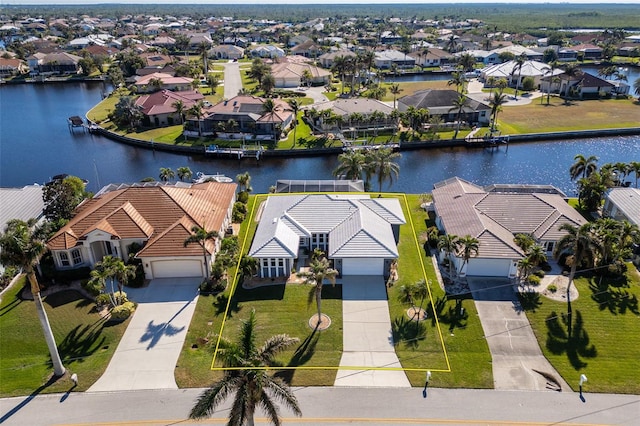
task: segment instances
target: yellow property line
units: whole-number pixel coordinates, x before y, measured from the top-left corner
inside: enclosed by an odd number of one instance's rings
[[[339,370],[394,371],[403,371],[424,372],[428,371],[437,372],[451,372],[451,368],[438,317],[435,313],[436,311],[424,263],[406,194],[390,193],[381,193],[381,195],[392,197],[401,197],[404,202],[405,211],[407,215],[411,229],[411,233],[414,240],[414,245],[420,260],[420,265],[424,280],[427,285],[431,306],[435,316],[436,325],[446,363],[447,369],[421,368],[383,367],[359,366],[315,366],[279,367],[275,368],[267,367],[251,367],[252,369],[267,370]],[[253,205],[242,244],[241,255],[238,259],[231,289],[216,342],[214,353],[210,369],[214,371],[241,370],[245,367],[215,367],[216,360],[226,321],[233,297],[235,293],[238,280],[238,274],[240,270],[240,261],[247,248],[247,242],[256,211],[263,199],[272,196],[305,195],[326,195],[329,193],[313,193],[259,194],[255,196]],[[349,193],[343,193],[337,192],[332,194],[354,194],[353,192]]]

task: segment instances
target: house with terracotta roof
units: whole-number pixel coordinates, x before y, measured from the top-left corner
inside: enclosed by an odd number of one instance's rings
[[[490,276],[514,278],[516,276],[518,263],[526,254],[514,243],[514,236],[519,233],[530,234],[551,256],[556,243],[567,233],[559,228],[564,224],[579,226],[586,223],[585,219],[565,201],[564,193],[551,186],[529,185],[495,185],[482,187],[459,178],[455,177],[435,184],[432,193],[438,229],[446,234],[462,237],[469,235],[479,240],[478,254],[465,263],[461,253],[454,253],[450,259],[453,263],[460,276]]]
[[[304,84],[317,85],[323,85],[329,83],[331,76],[331,72],[310,64],[301,62],[283,62],[271,66],[271,73],[275,81],[275,87],[282,88],[298,87]],[[305,80],[305,75],[308,75],[309,81]]]
[[[147,279],[178,277],[204,277],[206,269],[210,267],[220,246],[220,239],[206,242],[204,249],[206,253],[206,265],[202,246],[195,244],[184,247],[184,242],[191,234],[192,227],[198,226],[210,231],[214,230],[223,235],[230,223],[237,185],[232,183],[207,182],[200,184],[189,184],[185,183],[165,184],[157,182],[150,184],[110,185],[102,189],[92,198],[84,202],[76,209],[74,217],[48,240],[47,245],[53,256],[55,266],[59,271],[93,266],[108,254],[126,260],[131,256],[141,260]]]
[[[248,255],[258,260],[260,277],[287,277],[294,267],[301,268],[309,261],[309,253],[316,249],[324,251],[332,266],[341,275],[367,275],[388,276],[391,263],[399,257],[397,246],[400,226],[406,223],[398,198],[372,198],[366,194],[309,194],[299,195],[269,196],[262,205],[260,220]]]
[[[204,95],[196,91],[190,90],[179,92],[175,92],[168,90],[163,90],[151,94],[143,95],[136,99],[135,104],[142,112],[144,116],[142,123],[145,126],[164,127],[182,123],[182,118],[176,112],[175,103],[179,101],[183,103],[185,112],[200,100],[204,100]]]
[[[28,72],[29,68],[24,61],[16,58],[0,58],[0,77],[7,77],[7,76],[23,74]]]

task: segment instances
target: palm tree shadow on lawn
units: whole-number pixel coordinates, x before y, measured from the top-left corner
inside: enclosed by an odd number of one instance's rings
[[[566,314],[558,314],[553,310],[546,319],[546,324],[548,329],[546,346],[549,351],[556,355],[566,353],[569,361],[575,370],[579,370],[586,367],[587,363],[582,360],[585,358],[593,358],[597,357],[597,350],[593,344],[590,344],[590,338],[585,328],[580,310],[576,310],[574,316],[571,337],[567,334],[568,319]]]
[[[303,365],[310,361],[314,354],[316,346],[320,338],[320,334],[317,329],[314,329],[296,349],[291,359],[286,366],[289,367],[298,367]],[[288,369],[286,370],[281,370],[274,374],[275,377],[281,378],[286,382],[290,384],[296,371],[295,369]]]
[[[638,299],[635,294],[631,294],[627,289],[629,285],[627,278],[624,277],[612,283],[609,281],[594,277],[590,279],[589,287],[592,292],[591,299],[598,303],[600,311],[607,309],[614,315],[621,314],[625,314],[629,311],[634,314],[639,315]]]

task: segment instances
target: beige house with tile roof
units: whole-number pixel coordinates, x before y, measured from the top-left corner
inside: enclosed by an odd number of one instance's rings
[[[47,242],[47,247],[51,250],[56,268],[60,270],[92,267],[108,254],[125,260],[132,255],[141,260],[147,279],[178,277],[205,277],[205,268],[210,266],[220,245],[220,240],[206,242],[207,262],[205,266],[202,246],[195,244],[184,247],[183,242],[190,234],[193,226],[204,227],[207,231],[216,230],[221,236],[230,224],[237,185],[230,183],[209,182],[200,184],[189,184],[180,182],[173,184],[110,185],[102,189],[91,199],[84,202],[76,209],[75,216]]]
[[[517,263],[525,255],[513,240],[517,233],[531,234],[536,242],[545,248],[548,255],[552,254],[555,245],[566,233],[559,228],[566,223],[579,227],[587,221],[565,201],[564,194],[552,186],[520,185],[494,185],[483,188],[459,178],[455,177],[435,184],[432,194],[436,215],[436,224],[440,231],[461,237],[469,235],[479,240],[479,254],[464,265],[460,253],[454,254],[451,259],[460,276],[493,276],[514,278],[517,273]]]

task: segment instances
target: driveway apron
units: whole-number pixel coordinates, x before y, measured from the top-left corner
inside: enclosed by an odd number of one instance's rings
[[[393,344],[388,304],[384,280],[379,276],[351,276],[342,278],[343,296],[343,351],[334,386],[371,387],[411,387],[404,371],[385,370],[385,368],[402,368],[396,355]]]
[[[492,364],[495,390],[554,390],[571,391],[567,384],[543,355],[529,322],[514,292],[509,280],[497,278],[472,277],[467,279],[474,298],[475,303],[492,357]]]
[[[201,278],[172,278],[170,279],[154,279],[146,288],[134,289],[127,289],[128,298],[139,304],[105,372],[97,382],[89,388],[89,392],[138,390],[149,389],[178,389],[173,373],[186,336],[189,325],[195,309]]]

